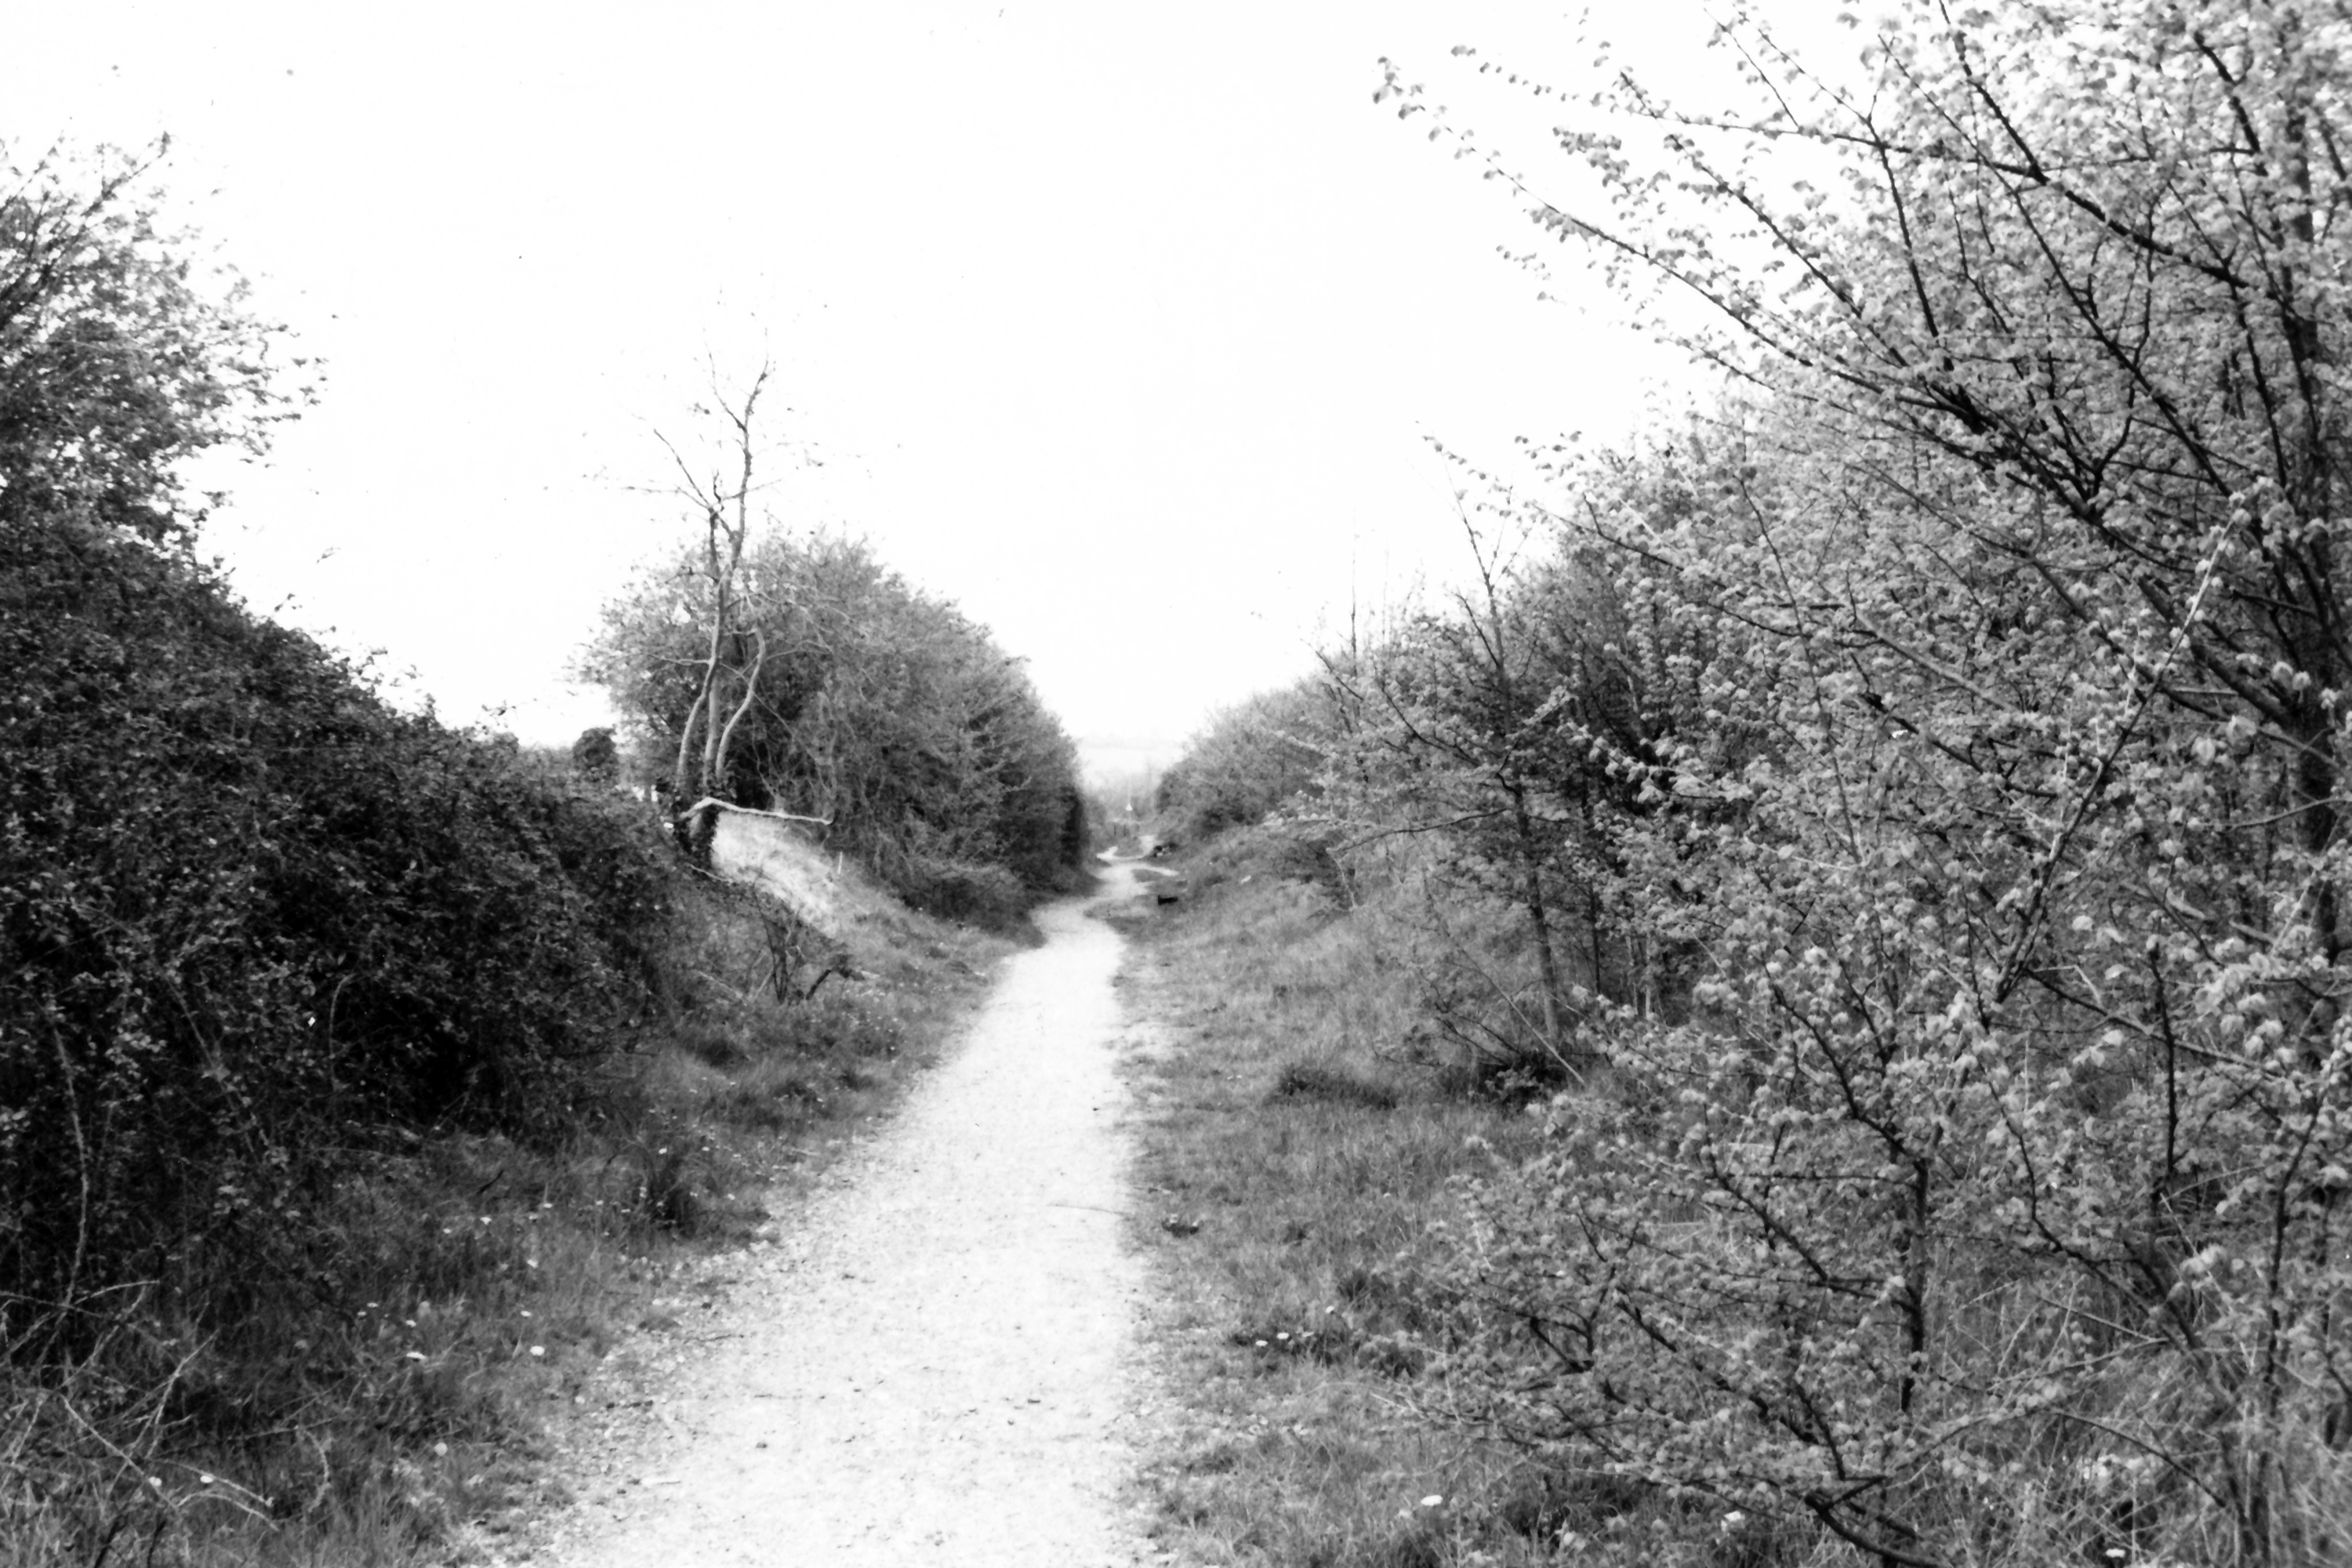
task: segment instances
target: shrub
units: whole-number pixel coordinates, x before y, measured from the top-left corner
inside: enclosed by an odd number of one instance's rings
[[[744,533],[739,567],[716,573],[699,546],[635,581],[605,607],[603,627],[583,657],[581,673],[605,685],[639,754],[666,760],[678,809],[705,795],[822,820],[825,847],[851,856],[921,903],[929,874],[933,908],[959,918],[992,919],[996,884],[972,885],[965,866],[1003,868],[1034,893],[1061,887],[1086,858],[1090,838],[1075,748],[1013,658],[951,605],[909,584],[860,541],[823,534],[794,536],[772,530]]]
[[[309,1221],[341,1170],[394,1130],[442,1123],[547,1134],[587,1107],[590,1068],[656,999],[671,870],[658,842],[618,805],[529,780],[497,750],[383,706],[350,669],[299,636],[249,616],[185,558],[97,529],[59,524],[0,530],[0,1333],[14,1341],[38,1309],[59,1354],[88,1347],[104,1322],[83,1308],[154,1289],[156,1303],[203,1324],[235,1317],[241,1301],[299,1277]]]
[[[1336,713],[1328,683],[1318,675],[1257,696],[1220,713],[1188,743],[1185,756],[1158,781],[1152,792],[1153,806],[1166,836],[1193,842],[1258,823],[1294,800],[1320,794],[1319,775]]]
[[[574,742],[570,752],[572,769],[581,776],[592,782],[609,785],[618,778],[620,761],[614,732],[610,727],[594,727],[583,731]]]

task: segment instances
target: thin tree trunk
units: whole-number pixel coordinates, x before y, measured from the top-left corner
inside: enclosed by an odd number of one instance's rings
[[[690,707],[681,729],[673,777],[670,806],[673,816],[680,816],[691,802],[699,797],[691,790],[692,779],[690,766],[695,729],[709,694],[708,669],[705,683]]]
[[[763,631],[754,627],[755,651],[751,666],[744,675],[744,690],[741,698],[719,737],[717,751],[721,762],[729,754],[737,727],[751,707],[757,693],[759,678],[763,667],[766,649]]]
[[[1545,1049],[1556,1062],[1574,1068],[1563,1046],[1561,984],[1548,900],[1543,888],[1540,865],[1541,850],[1527,805],[1525,783],[1513,779],[1506,784],[1512,805],[1522,874],[1522,896],[1537,954],[1542,994],[1542,1022]]]

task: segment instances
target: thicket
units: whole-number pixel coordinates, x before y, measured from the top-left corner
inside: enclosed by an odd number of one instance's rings
[[[0,531],[0,921],[6,971],[0,1059],[0,1287],[21,1305],[5,1319],[21,1345],[33,1311],[64,1354],[110,1317],[89,1305],[143,1290],[152,1309],[219,1328],[254,1294],[305,1288],[307,1224],[340,1170],[396,1129],[448,1123],[545,1131],[582,1113],[588,1073],[652,1000],[668,895],[660,842],[617,808],[527,779],[492,747],[384,707],[352,674],[304,638],[249,616],[174,551],[68,522],[18,521]]]
[[[380,1210],[398,1193],[437,1205],[422,1168],[476,1137],[519,1150],[553,1147],[607,1102],[612,1058],[667,998],[676,869],[661,836],[607,791],[578,790],[522,766],[514,751],[387,708],[358,670],[244,608],[194,551],[204,500],[183,490],[184,459],[230,442],[254,447],[291,405],[273,368],[278,335],[243,313],[232,279],[205,275],[191,240],[159,227],[145,164],[110,155],[11,169],[0,192],[0,1534],[29,1560],[159,1551],[184,1500],[210,1500],[229,1513],[287,1514],[383,1483],[384,1454],[348,1439],[347,1398],[382,1398],[361,1426],[387,1432],[417,1414],[375,1365],[354,1292],[382,1289],[390,1256],[462,1292],[503,1248],[418,1241]],[[233,1480],[146,1472],[166,1452],[246,1456]],[[289,1452],[308,1481],[267,1486]]]
[[[1274,691],[1261,693],[1219,713],[1188,742],[1182,757],[1158,779],[1150,799],[1163,835],[1189,844],[1234,827],[1255,825],[1278,809],[1318,792],[1321,765],[1328,751],[1330,710],[1320,700],[1320,682],[1311,678]]]
[[[692,805],[671,776],[671,759],[703,753],[711,793],[732,804],[815,818],[826,845],[855,856],[920,908],[952,918],[1011,919],[1040,892],[1072,887],[1087,854],[1089,830],[1074,747],[1014,658],[952,605],[910,584],[858,541],[822,533],[799,536],[743,522],[743,548],[730,561],[704,543],[648,572],[609,605],[582,668],[605,685],[628,721],[641,765],[682,810]]]
[[[1535,216],[1622,279],[1655,280],[1713,313],[1654,318],[1735,377],[1733,392],[1688,426],[1591,459],[1549,453],[1517,491],[1465,470],[1485,504],[1474,586],[1332,669],[1334,722],[1316,805],[1364,865],[1377,850],[1452,944],[1426,999],[1464,1046],[1552,1086],[1547,1149],[1471,1186],[1436,1374],[1450,1407],[1578,1488],[1618,1500],[1564,1548],[1655,1560],[1904,1563],[2329,1562],[2352,1540],[2352,1037],[2345,1020],[2347,634],[2342,552],[2348,28],[2318,6],[2168,5],[1898,7],[1853,94],[1806,73],[1750,20],[1723,34],[1756,94],[1751,113],[1688,114],[1622,74],[1561,135],[1602,199]],[[1393,78],[1387,96],[1486,156]]]

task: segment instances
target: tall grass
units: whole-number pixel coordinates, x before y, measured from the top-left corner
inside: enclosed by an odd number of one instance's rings
[[[1327,877],[1303,882],[1281,872],[1305,864],[1294,851],[1236,858],[1231,848],[1194,869],[1199,896],[1160,912],[1121,917],[1138,939],[1124,980],[1143,1020],[1129,1061],[1143,1108],[1138,1234],[1153,1255],[1166,1307],[1168,1379],[1186,1409],[1146,1473],[1161,1538],[1181,1556],[1209,1563],[1272,1563],[1356,1568],[1545,1562],[1559,1511],[1548,1483],[1515,1458],[1415,1413],[1437,1393],[1422,1385],[1430,1350],[1444,1342],[1453,1304],[1435,1282],[1454,1185],[1502,1159],[1531,1151],[1540,1131],[1531,1119],[1415,1059],[1422,996],[1397,949],[1411,934],[1374,903],[1343,910]]]

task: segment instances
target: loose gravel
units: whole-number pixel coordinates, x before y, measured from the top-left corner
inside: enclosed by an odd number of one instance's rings
[[[574,1505],[531,1532],[530,1559],[593,1568],[693,1568],[705,1563],[1075,1568],[1159,1561],[1121,1500],[1139,1407],[1133,1351],[1143,1312],[1144,1266],[1122,1238],[1129,1192],[1121,1131],[1127,1094],[1114,1070],[1120,1016],[1112,986],[1121,940],[1075,900],[1040,911],[1046,945],[1011,958],[981,1015],[945,1060],[766,1244],[721,1262],[738,1276],[707,1310],[688,1304],[651,1354],[636,1354],[624,1400],[614,1373],[603,1396],[633,1418],[576,1432],[569,1458]],[[1104,897],[1131,896],[1131,875],[1118,869]]]

